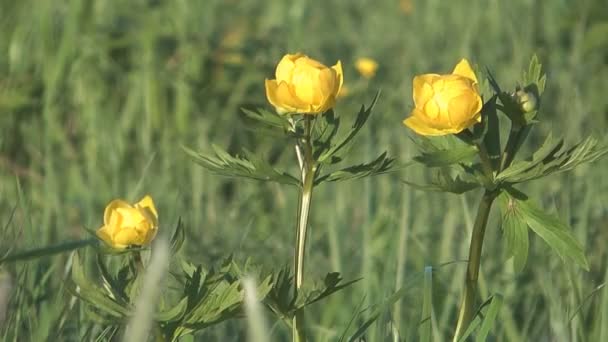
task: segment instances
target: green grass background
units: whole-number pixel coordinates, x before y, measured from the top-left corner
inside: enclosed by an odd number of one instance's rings
[[[182,256],[209,265],[230,253],[269,266],[291,264],[297,192],[283,186],[215,177],[188,160],[180,146],[209,151],[213,142],[237,153],[244,146],[288,168],[296,164],[293,150],[274,138],[257,136],[240,119],[240,108],[268,107],[264,92],[264,78],[272,78],[277,61],[287,52],[301,51],[330,65],[340,58],[351,93],[339,101],[335,110],[345,118],[354,115],[361,104],[370,102],[378,88],[383,92],[370,120],[352,151],[352,160],[365,161],[385,150],[404,163],[416,153],[411,131],[400,124],[412,108],[411,79],[416,73],[449,72],[461,57],[467,57],[481,69],[490,68],[504,88],[513,88],[532,55],[537,53],[548,75],[540,123],[530,141],[537,144],[550,130],[572,142],[592,134],[604,139],[608,123],[608,9],[603,0],[556,1],[401,1],[412,6],[404,10],[398,0],[306,1],[205,0],[143,1],[98,0],[24,1],[2,0],[0,8],[0,252],[20,250],[88,236],[83,228],[98,229],[105,204],[115,197],[136,200],[148,192],[156,201],[163,229],[171,230],[180,216],[186,224],[188,237]],[[471,223],[479,193],[460,196],[418,192],[401,184],[400,179],[424,179],[424,169],[410,168],[400,173],[361,181],[323,185],[314,193],[306,277],[319,277],[330,271],[341,271],[346,279],[364,278],[350,289],[310,309],[313,341],[335,341],[359,303],[374,304],[405,284],[413,284],[402,301],[386,310],[367,335],[367,341],[416,340],[422,297],[420,276],[425,266],[434,266],[433,336],[440,342],[452,334],[465,263],[440,264],[466,259]],[[521,188],[570,223],[578,240],[584,243],[590,263],[590,273],[563,262],[538,238],[532,238],[529,262],[524,272],[515,275],[502,247],[498,210],[491,215],[482,262],[481,295],[501,293],[506,301],[492,334],[492,341],[608,341],[608,292],[597,287],[606,282],[608,263],[608,160],[604,160]],[[86,319],[81,304],[72,305],[62,283],[69,260],[66,254],[1,267],[2,277],[12,279],[11,301],[0,334],[7,341],[79,340],[100,328]],[[196,336],[201,341],[233,341],[245,339],[245,321],[233,321]],[[377,76],[366,82],[353,67],[355,58],[369,56],[381,64]],[[287,333],[278,323],[272,327],[275,340],[286,340]]]

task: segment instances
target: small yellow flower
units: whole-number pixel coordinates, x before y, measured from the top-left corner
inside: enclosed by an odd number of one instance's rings
[[[413,96],[415,107],[408,118],[404,120],[404,124],[420,135],[437,136],[458,133],[476,123],[481,121],[482,100],[477,88],[477,79],[467,59],[462,59],[457,65],[452,73],[447,75],[425,74],[416,76],[413,81]]]
[[[374,60],[370,58],[358,58],[355,63],[355,66],[359,73],[364,77],[368,79],[374,77],[378,68],[378,63]]]
[[[279,113],[320,114],[334,106],[336,98],[342,86],[343,80],[342,66],[340,61],[330,68],[313,59],[299,53],[285,55],[278,64],[276,70],[276,80],[265,80],[266,94],[269,102],[276,108]]]
[[[104,216],[104,225],[96,231],[98,237],[111,247],[117,249],[123,249],[129,246],[143,246],[148,244],[155,238],[158,228],[158,215],[153,201],[151,197],[147,195],[142,199],[133,205],[119,199],[114,200],[109,203],[105,209]]]

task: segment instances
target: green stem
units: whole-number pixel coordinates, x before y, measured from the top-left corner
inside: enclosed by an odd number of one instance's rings
[[[305,130],[303,139],[296,145],[296,151],[300,162],[302,186],[299,201],[299,208],[297,220],[297,225],[296,240],[294,256],[294,274],[295,295],[297,295],[303,283],[304,261],[304,257],[306,241],[306,235],[314,182],[315,165],[312,151],[311,134],[311,122],[312,118],[305,117]],[[292,329],[294,342],[306,342],[306,337],[304,331],[304,314],[303,310],[298,310],[293,319]]]
[[[482,167],[484,172],[487,177],[490,177],[490,181],[493,182],[494,180],[494,170],[492,164],[492,162],[490,158],[486,148],[483,142],[476,145],[478,146],[478,147],[481,164]]]
[[[40,248],[32,249],[9,254],[0,258],[0,264],[11,262],[22,261],[49,256],[82,248],[98,243],[98,239],[86,239],[84,240],[71,241],[53,245],[47,246]]]
[[[475,307],[475,302],[477,294],[477,285],[479,273],[482,248],[486,228],[491,207],[493,202],[497,196],[496,192],[486,190],[480,202],[471,238],[467,267],[467,271],[465,277],[465,285],[461,303],[457,325],[453,341],[458,341],[464,333],[469,325],[474,315]]]
[[[511,164],[518,149],[521,143],[521,140],[524,134],[524,128],[518,125],[514,124],[511,128],[505,149],[503,155],[500,168],[501,171],[507,168]]]

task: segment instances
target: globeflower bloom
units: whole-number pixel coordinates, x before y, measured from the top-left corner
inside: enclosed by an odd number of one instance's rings
[[[340,60],[333,67],[328,67],[304,54],[286,54],[278,64],[276,70],[276,79],[265,81],[267,100],[281,113],[320,114],[334,106],[336,98],[343,84],[343,73]]]
[[[358,58],[355,63],[355,67],[360,74],[365,78],[369,79],[375,76],[377,70],[379,65],[376,61],[370,58]]]
[[[97,236],[108,245],[116,249],[123,249],[129,246],[143,246],[148,244],[155,238],[158,228],[158,215],[153,201],[151,197],[147,195],[134,205],[132,205],[120,199],[112,200],[105,209],[104,216],[104,225],[96,231]]]
[[[413,97],[415,107],[408,118],[404,120],[404,124],[419,134],[427,136],[438,136],[458,133],[478,122],[481,122],[482,99],[477,88],[477,79],[467,59],[462,59],[456,66],[452,74],[443,75],[435,74],[425,74],[416,76],[413,81]]]

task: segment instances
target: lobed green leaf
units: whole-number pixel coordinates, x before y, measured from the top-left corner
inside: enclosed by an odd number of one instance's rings
[[[586,270],[589,268],[582,245],[576,240],[570,231],[568,226],[557,217],[546,213],[536,206],[529,200],[519,200],[509,196],[511,202],[511,206],[515,206],[514,210],[518,212],[529,227],[533,231],[538,235],[564,260],[570,260]]]
[[[509,256],[513,257],[513,263],[516,272],[521,272],[525,266],[527,260],[529,247],[528,226],[523,216],[519,211],[518,207],[514,203],[515,199],[511,198],[507,193],[502,193],[499,197],[500,208],[502,215],[502,229],[507,251]]]
[[[265,161],[248,150],[244,150],[245,156],[232,156],[226,151],[213,144],[215,155],[208,155],[196,152],[183,146],[184,151],[191,157],[193,161],[214,173],[223,176],[248,178],[263,181],[272,181],[284,184],[299,185],[301,181],[286,172],[282,172],[277,170]]]

